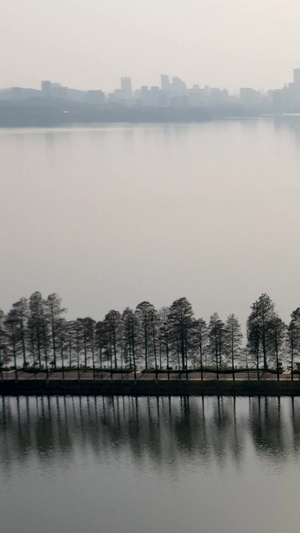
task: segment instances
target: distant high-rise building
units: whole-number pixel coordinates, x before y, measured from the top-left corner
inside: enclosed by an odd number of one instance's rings
[[[48,81],[42,81],[41,83],[41,87],[42,93],[46,96],[50,96],[51,94],[52,86],[51,82],[47,80]]]
[[[60,98],[67,99],[68,97],[68,88],[62,86],[58,83],[53,83],[47,80],[48,81],[43,81],[41,82],[41,86],[42,94],[45,96],[50,96],[56,98]]]
[[[184,95],[186,92],[186,86],[185,82],[178,77],[177,78],[176,76],[172,78],[172,90],[175,95]]]
[[[255,89],[251,88],[240,88],[240,99],[241,103],[247,106],[254,106],[258,104],[259,100],[259,95]]]
[[[299,87],[300,89],[300,68],[296,68],[296,70],[295,68],[293,72],[294,74],[294,82],[295,86]]]
[[[105,100],[105,93],[100,90],[87,90],[85,94],[85,98],[88,102],[98,104],[103,103]]]
[[[141,100],[142,104],[148,104],[149,98],[149,91],[148,86],[142,86],[141,89]]]
[[[149,94],[149,103],[152,105],[157,106],[159,102],[160,90],[158,86],[151,86]]]
[[[164,91],[169,91],[170,89],[170,85],[169,76],[162,74],[161,77],[161,90]]]
[[[131,78],[129,77],[122,77],[121,80],[121,87],[122,95],[124,99],[131,99],[132,97],[132,87]]]

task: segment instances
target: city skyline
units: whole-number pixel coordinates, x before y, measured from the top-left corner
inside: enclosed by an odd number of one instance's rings
[[[160,108],[164,107],[181,108],[209,108],[219,106],[241,105],[247,108],[257,109],[258,112],[298,112],[300,104],[300,68],[293,68],[293,82],[285,83],[281,89],[274,89],[267,91],[258,91],[250,87],[241,87],[238,94],[232,94],[225,88],[212,87],[205,85],[193,84],[191,88],[179,76],[160,75],[160,84],[151,86],[143,85],[139,88],[135,88],[132,82],[132,78],[128,76],[120,78],[119,87],[108,93],[100,89],[83,91],[79,89],[71,88],[49,80],[42,80],[40,89],[15,87],[0,90],[0,101],[20,101],[48,99],[98,105],[122,104],[128,107],[133,106]]]
[[[203,3],[188,0],[184,4],[178,1],[165,0],[162,6],[158,0],[147,3],[130,0],[125,4],[117,0],[113,0],[108,4],[93,0],[84,3],[73,0],[46,0],[42,3],[38,0],[29,0],[25,3],[17,3],[11,0],[3,0],[3,26],[0,37],[0,87],[23,86],[38,88],[40,79],[60,80],[63,85],[74,87],[79,81],[78,88],[84,90],[102,88],[106,93],[116,87],[119,74],[131,75],[137,86],[157,84],[157,72],[174,72],[190,86],[195,78],[211,86],[228,88],[231,93],[239,87],[252,87],[266,90],[280,87],[294,66],[299,64],[300,37],[297,23],[298,3],[294,0],[275,3],[267,0],[262,4],[257,0],[233,0],[230,5],[219,0]]]
[[[43,80],[41,76],[38,82],[31,85],[25,85],[24,81],[19,84],[5,85],[0,85],[0,91],[2,91],[14,88],[31,89],[38,91],[42,89],[42,83],[50,81],[53,85],[85,92],[90,91],[97,91],[101,90],[106,96],[119,89],[123,89],[123,81],[129,80],[130,91],[134,92],[142,87],[158,87],[162,90],[166,90],[163,80],[168,84],[179,81],[184,83],[187,89],[191,89],[195,87],[203,88],[207,87],[212,88],[218,87],[222,90],[227,90],[232,96],[239,95],[241,89],[246,88],[250,88],[260,93],[267,93],[268,91],[279,90],[296,81],[300,82],[300,74],[295,74],[296,70],[300,72],[300,67],[292,66],[285,79],[282,80],[281,85],[271,87],[254,86],[250,84],[239,84],[233,89],[230,88],[230,83],[228,82],[218,86],[210,83],[204,79],[200,82],[195,75],[190,77],[191,81],[190,83],[177,73],[171,73],[167,70],[155,76],[153,83],[147,82],[147,78],[143,79],[139,75],[135,76],[128,72],[119,74],[116,78],[116,85],[107,89],[100,83],[83,88],[79,80],[71,86],[56,78],[52,81],[50,76],[45,76]],[[290,81],[292,72],[293,78],[293,82]]]

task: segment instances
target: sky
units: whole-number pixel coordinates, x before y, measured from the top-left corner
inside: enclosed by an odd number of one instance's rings
[[[161,73],[178,76],[185,80],[189,87],[195,83],[228,89],[234,93],[241,87],[260,89],[280,88],[287,82],[292,81],[292,69],[300,66],[300,35],[299,28],[300,4],[295,0],[201,0],[123,0],[28,0],[0,0],[1,16],[0,29],[0,88],[18,86],[39,88],[41,80],[46,79],[79,89],[101,89],[108,92],[119,86],[121,76],[131,76],[134,89],[144,85],[159,85]]]

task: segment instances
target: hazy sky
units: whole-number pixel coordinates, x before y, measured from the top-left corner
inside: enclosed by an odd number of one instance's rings
[[[181,76],[189,86],[195,84],[226,87],[233,91],[242,86],[251,86],[258,89],[280,88],[286,81],[291,81],[293,68],[300,66],[300,36],[299,27],[300,3],[294,0],[191,0],[92,0],[0,0],[1,13],[0,50],[0,87],[17,86],[39,87],[41,79],[47,79],[81,89],[98,88],[108,91],[118,86],[120,75],[131,75],[135,89],[142,84],[158,85],[161,72]]]

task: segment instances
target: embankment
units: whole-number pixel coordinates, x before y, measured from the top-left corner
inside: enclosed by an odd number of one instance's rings
[[[204,395],[210,396],[215,395],[224,396],[228,395],[245,396],[300,396],[300,381],[224,381],[217,381],[209,380],[205,381],[193,380],[169,380],[152,381],[116,380],[48,380],[39,379],[35,380],[9,380],[0,382],[0,395],[9,395],[14,396],[25,395],[110,395],[159,396]]]

